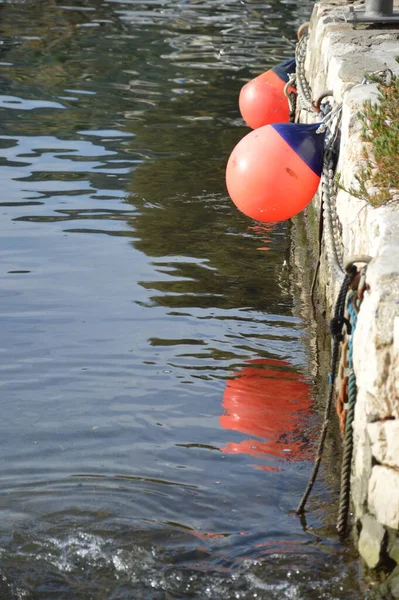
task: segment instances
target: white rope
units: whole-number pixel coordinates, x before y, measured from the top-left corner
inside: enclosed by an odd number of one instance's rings
[[[334,108],[331,109],[329,103],[326,103],[327,112],[323,117],[317,130],[316,133],[321,133],[326,132],[326,146],[327,148],[334,145],[336,139],[339,132],[339,128],[341,120],[342,108],[342,103],[337,104]]]
[[[343,263],[343,252],[340,229],[340,224],[336,210],[336,188],[334,180],[334,156],[341,120],[342,104],[338,104],[332,109],[329,103],[324,103],[324,115],[316,133],[325,133],[324,160],[321,182],[321,192],[323,211],[325,249],[327,258],[332,274],[339,282],[343,281],[345,274]],[[299,110],[303,109],[309,112],[316,110],[312,100],[312,91],[306,77],[305,66],[308,38],[308,33],[303,33],[296,46],[295,56],[296,60],[296,76],[295,80],[298,98],[297,103]]]
[[[317,131],[318,133],[326,132],[325,142],[324,163],[321,181],[321,189],[323,208],[325,244],[327,259],[334,277],[341,283],[345,275],[343,260],[343,252],[340,229],[340,225],[336,209],[336,188],[334,178],[334,162],[333,157],[341,120],[342,104],[339,104],[328,112],[324,117]]]
[[[311,90],[305,74],[305,65],[307,46],[308,36],[307,34],[303,34],[297,43],[295,55],[296,63],[296,82],[299,105],[302,109],[309,111],[313,111],[314,109],[312,102]]]

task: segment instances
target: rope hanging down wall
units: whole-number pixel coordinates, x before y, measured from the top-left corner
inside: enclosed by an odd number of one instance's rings
[[[347,336],[348,362],[347,372],[342,372],[343,382],[341,379],[341,390],[347,377],[347,385],[344,390],[342,418],[341,421],[344,446],[341,473],[341,477],[339,511],[337,521],[337,527],[338,533],[342,536],[346,534],[350,502],[350,483],[353,449],[353,425],[357,392],[356,379],[353,362],[353,337],[356,327],[357,321],[357,317],[366,287],[366,277],[367,265],[370,259],[369,257],[359,257],[351,261],[346,266],[347,272],[353,270],[353,267],[356,262],[363,262],[366,264],[356,274],[350,287],[351,291],[347,297],[347,302],[345,320],[351,325],[347,329]]]
[[[353,334],[356,328],[357,316],[366,286],[366,270],[370,257],[354,257],[344,265],[344,261],[339,222],[336,210],[336,188],[334,179],[338,156],[342,104],[333,107],[329,102],[320,103],[328,96],[332,96],[332,92],[326,92],[316,103],[312,103],[312,91],[305,74],[305,65],[308,36],[307,32],[308,24],[304,24],[298,32],[299,40],[296,47],[296,73],[290,79],[290,84],[295,84],[298,92],[297,109],[309,112],[317,112],[322,117],[319,132],[325,132],[325,141],[321,190],[319,253],[320,255],[323,241],[331,274],[341,285],[330,327],[332,338],[332,351],[329,394],[326,406],[313,469],[305,492],[297,509],[297,514],[302,514],[318,473],[329,423],[331,410],[336,394],[336,379],[341,343],[344,349],[341,353],[340,384],[341,393],[338,398],[343,436],[343,456],[341,472],[341,486],[337,529],[340,535],[346,534],[350,502],[350,481],[353,447],[353,424],[356,396],[356,379],[353,367]],[[320,256],[312,287],[312,297],[320,260]],[[343,362],[345,358],[345,348],[347,348],[348,361],[347,368]],[[358,271],[357,264],[365,265]]]

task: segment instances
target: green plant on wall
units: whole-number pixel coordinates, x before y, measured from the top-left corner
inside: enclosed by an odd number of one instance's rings
[[[358,184],[358,189],[351,188],[347,191],[353,196],[364,199],[376,207],[383,205],[392,200],[394,190],[399,190],[399,170],[398,166],[399,156],[399,77],[391,75],[387,81],[376,75],[367,75],[367,80],[378,82],[378,102],[374,103],[368,100],[364,103],[362,112],[358,114],[362,127],[361,135],[362,139],[366,144],[363,153],[364,163],[356,177]],[[374,188],[376,192],[371,192],[369,188]],[[399,58],[395,59],[399,62]]]

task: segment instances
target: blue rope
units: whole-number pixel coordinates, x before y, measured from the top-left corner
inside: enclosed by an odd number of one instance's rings
[[[352,372],[353,368],[353,335],[356,328],[357,322],[357,314],[353,306],[353,302],[355,295],[356,297],[357,292],[353,292],[348,296],[347,307],[349,316],[352,327],[352,333],[349,339],[348,346],[348,358],[349,368]]]
[[[353,303],[358,292],[354,291],[348,295],[347,302],[347,307],[351,329],[351,334],[348,341],[348,364],[349,368],[348,385],[348,408],[346,417],[344,437],[344,448],[341,473],[341,484],[339,510],[337,522],[337,529],[340,535],[344,535],[346,532],[350,501],[350,482],[353,448],[353,425],[357,392],[356,377],[353,368],[353,337],[357,323],[357,315]]]

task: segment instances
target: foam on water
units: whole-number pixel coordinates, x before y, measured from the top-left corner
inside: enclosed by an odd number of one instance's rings
[[[359,598],[348,590],[344,593],[345,582],[355,574],[341,562],[342,573],[331,573],[328,553],[321,559],[315,551],[305,555],[294,554],[289,559],[286,554],[272,553],[262,558],[238,561],[233,571],[221,563],[218,545],[195,546],[187,534],[176,535],[174,530],[156,527],[151,529],[123,532],[111,538],[105,531],[101,534],[78,530],[70,534],[16,534],[10,541],[11,548],[2,546],[0,556],[2,567],[2,599],[15,598],[36,598],[36,593],[42,593],[44,597],[75,598],[88,584],[88,597],[95,597],[102,590],[109,590],[109,597],[128,598],[132,592],[135,598],[162,598],[165,593],[170,598],[192,597],[207,599],[219,598],[223,599],[296,600]]]

